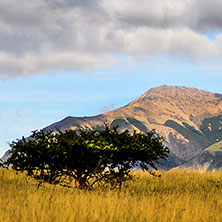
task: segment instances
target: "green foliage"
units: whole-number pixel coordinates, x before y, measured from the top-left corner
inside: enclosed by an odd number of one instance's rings
[[[154,134],[154,130],[145,134],[139,133],[130,134],[128,131],[123,132],[119,132],[115,126],[112,130],[107,124],[103,130],[81,131],[59,131],[55,133],[51,131],[34,131],[29,139],[25,139],[24,137],[20,140],[12,142],[11,147],[11,155],[5,164],[12,167],[14,170],[26,172],[31,176],[40,181],[48,182],[52,184],[58,184],[66,186],[70,186],[72,182],[81,189],[91,189],[95,184],[102,185],[109,183],[113,186],[121,186],[124,181],[132,178],[131,169],[136,167],[151,172],[152,169],[156,169],[156,164],[161,159],[166,159],[169,152],[168,148],[163,145],[162,139]]]
[[[209,118],[205,118],[202,122],[200,129],[206,136],[210,141],[211,142],[210,145],[215,143],[221,140],[222,140],[222,117],[221,115],[219,116]]]
[[[209,118],[205,118],[202,122],[200,127],[200,131],[198,131],[188,124],[184,122],[183,121],[183,125],[181,125],[176,122],[172,120],[167,120],[164,125],[174,129],[186,138],[191,141],[198,145],[204,149],[213,144],[217,142],[222,140],[222,115],[214,117]]]
[[[204,134],[203,134],[196,130],[191,126],[185,123],[182,124],[185,126],[183,126],[172,120],[167,120],[164,125],[170,127],[174,129],[182,135],[189,140],[193,141],[193,142],[202,147],[205,148],[210,145],[212,144],[208,137]]]

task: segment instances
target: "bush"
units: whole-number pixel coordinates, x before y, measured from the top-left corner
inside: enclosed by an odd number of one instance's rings
[[[50,131],[34,131],[29,139],[21,138],[23,139],[12,142],[10,151],[11,155],[5,164],[12,167],[15,171],[25,171],[30,176],[40,181],[67,186],[71,186],[72,181],[77,188],[89,190],[96,184],[101,185],[109,183],[113,186],[121,186],[123,182],[133,178],[131,173],[133,168],[138,168],[152,173],[160,159],[166,159],[169,152],[168,148],[164,146],[162,138],[155,135],[154,130],[144,134],[135,132],[131,134],[127,131],[123,132],[119,132],[117,127],[111,128],[105,124],[105,129],[101,130],[83,131],[58,131],[57,133]]]

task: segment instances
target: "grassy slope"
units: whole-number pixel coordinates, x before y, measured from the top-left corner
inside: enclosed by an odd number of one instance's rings
[[[16,175],[13,171],[0,170],[0,221],[3,222],[23,221],[32,222],[38,221],[47,222],[51,221],[55,222],[72,221],[84,222],[89,221],[91,222],[102,221],[120,222],[125,221],[170,222],[218,221],[222,221],[222,216],[221,212],[222,208],[222,172],[216,172],[180,171],[162,172],[162,178],[155,178],[143,173],[137,173],[135,180],[126,187],[120,191],[102,190],[87,192],[65,188],[57,186],[45,185],[37,189],[37,183],[33,180],[29,180],[23,175]]]
[[[222,151],[222,141],[219,142],[214,144],[207,148],[205,149],[210,152]]]
[[[184,136],[184,137],[190,141],[192,141],[196,144],[200,145],[203,148],[205,148],[209,146],[213,143],[208,136],[207,138],[206,135],[202,134],[198,131],[193,128],[187,124],[183,123],[185,124],[183,126],[172,120],[167,120],[165,124],[165,125],[174,129],[179,133]]]
[[[222,140],[222,115],[210,118],[208,118],[204,119],[200,127],[201,132],[196,130],[191,126],[188,124],[184,122],[182,126],[176,122],[172,120],[167,120],[164,125],[174,129],[186,138],[201,146],[202,148],[206,148],[217,142]]]
[[[207,168],[210,170],[216,169],[217,170],[221,170],[222,168],[222,141],[219,142],[214,144],[209,147],[204,151],[207,152],[211,155],[211,162],[209,167]]]
[[[207,170],[222,170],[222,141],[220,141],[210,146],[205,149],[201,153],[197,155],[189,161],[184,164],[179,167],[181,168],[186,168],[188,167],[192,169],[202,169],[200,168]]]

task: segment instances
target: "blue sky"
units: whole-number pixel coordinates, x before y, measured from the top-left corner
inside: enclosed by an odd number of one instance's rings
[[[194,87],[213,92],[222,93],[221,85],[222,81],[222,2],[218,0],[191,0],[187,1],[159,0],[154,1],[142,0],[140,6],[136,0],[117,1],[93,0],[75,1],[41,0],[35,1],[1,0],[0,5],[0,152],[0,157],[9,147],[7,143],[30,134],[32,130],[40,129],[68,116],[87,116],[96,115],[125,105],[151,88],[165,84],[172,85]]]

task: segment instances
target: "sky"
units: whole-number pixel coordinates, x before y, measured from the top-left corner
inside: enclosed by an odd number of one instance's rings
[[[214,0],[105,0],[0,0],[0,146],[0,157],[8,149],[11,142],[24,136],[29,136],[31,131],[45,127],[68,116],[90,116],[99,114],[125,105],[151,88],[166,84],[171,85],[194,87],[213,92],[222,93],[222,0]]]

